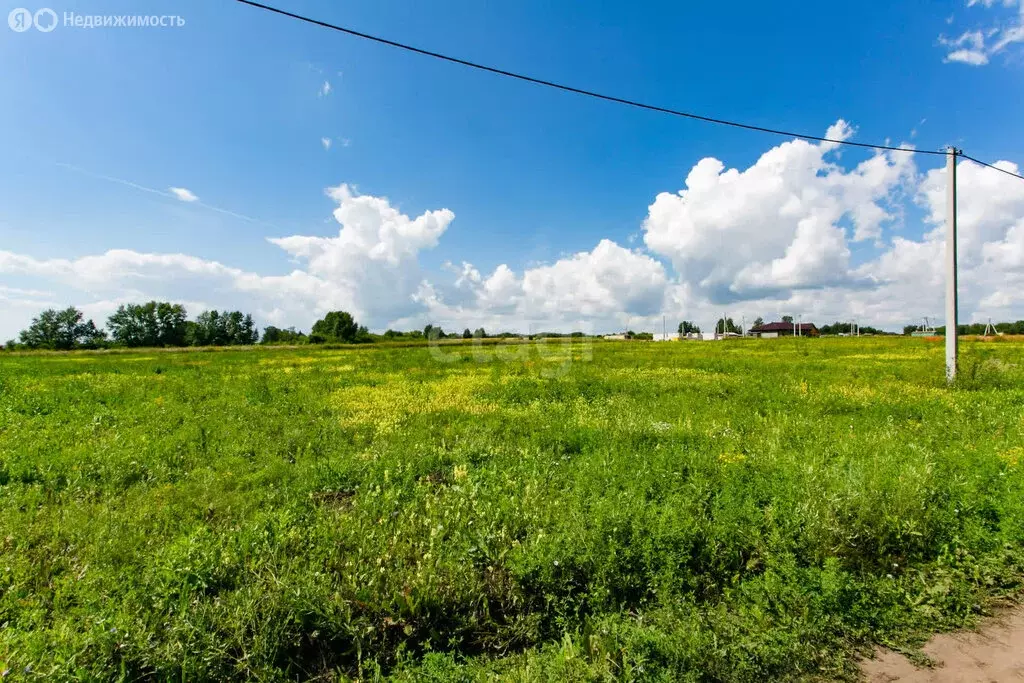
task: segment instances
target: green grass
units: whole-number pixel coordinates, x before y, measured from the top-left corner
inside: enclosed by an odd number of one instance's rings
[[[0,668],[19,678],[261,680],[376,678],[455,680],[750,680],[852,676],[855,653],[874,642],[910,649],[930,632],[966,624],[994,597],[1014,592],[1024,572],[1024,344],[966,344],[960,385],[944,387],[941,345],[920,340],[875,338],[714,343],[604,343],[396,348],[304,349],[0,355]]]

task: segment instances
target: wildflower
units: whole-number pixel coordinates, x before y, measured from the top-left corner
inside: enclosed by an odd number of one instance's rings
[[[999,455],[1000,459],[1004,461],[1009,467],[1014,467],[1018,465],[1022,458],[1024,458],[1024,448],[1018,446],[1010,449],[1004,452]]]

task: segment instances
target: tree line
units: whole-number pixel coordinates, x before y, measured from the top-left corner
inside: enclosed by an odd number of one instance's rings
[[[20,332],[18,340],[10,340],[4,345],[8,350],[20,349],[69,350],[120,347],[134,348],[146,347],[221,346],[255,344],[259,338],[252,316],[238,311],[205,311],[192,320],[188,319],[186,310],[181,304],[151,301],[143,304],[122,304],[106,321],[105,329],[98,328],[92,319],[85,320],[83,312],[73,306],[60,310],[51,309],[45,310],[32,320],[29,326]]]
[[[991,324],[997,334],[1024,335],[1024,320],[1019,320],[1015,322],[1003,322]],[[984,336],[987,328],[987,323],[958,324],[957,329],[958,336],[963,335],[967,335]],[[920,329],[919,325],[908,325],[903,328],[904,335],[908,335]],[[934,334],[937,336],[945,336],[946,329],[945,325],[934,328]]]
[[[168,302],[151,301],[143,304],[123,304],[107,319],[104,329],[85,319],[82,311],[72,306],[62,310],[50,309],[41,312],[18,337],[6,342],[4,349],[55,350],[160,347],[217,346],[321,344],[330,343],[358,344],[385,341],[402,341],[492,338],[483,327],[446,333],[439,325],[427,324],[423,330],[401,331],[389,329],[382,334],[371,333],[347,311],[331,311],[315,323],[308,334],[291,327],[266,326],[261,337],[251,315],[240,311],[208,310],[190,320],[184,305]],[[563,334],[545,333],[528,335],[532,338],[550,336],[584,336],[580,333]],[[499,338],[519,338],[518,333],[504,332],[493,336]]]
[[[823,325],[819,330],[822,335],[826,335],[853,334],[858,331],[862,335],[887,335],[892,333],[867,325],[857,325],[856,327],[850,322],[844,322],[836,321],[835,323]]]
[[[828,335],[849,334],[855,329],[852,323],[837,321],[831,324],[826,324],[820,327],[819,331],[821,335]],[[714,330],[720,332],[741,334],[745,331],[730,317],[717,319]],[[680,335],[684,335],[701,332],[701,328],[691,321],[685,320],[679,323],[677,330]],[[882,330],[869,326],[862,325],[858,328],[862,334],[873,334],[878,335],[891,334]],[[747,329],[747,331],[764,325],[763,317],[757,317]],[[794,319],[791,315],[781,316],[781,322],[794,325]]]
[[[82,311],[74,307],[43,310],[19,336],[19,340],[9,340],[4,347],[9,350],[24,349],[71,350],[78,349],[205,346],[228,346],[261,344],[311,344],[334,343],[358,344],[385,341],[412,341],[454,339],[516,338],[524,336],[510,331],[491,336],[483,329],[446,332],[438,325],[428,324],[422,330],[400,331],[389,329],[381,334],[373,334],[347,311],[332,311],[314,323],[308,335],[292,327],[283,329],[272,325],[266,326],[261,337],[251,315],[240,311],[205,311],[190,321],[183,305],[169,302],[150,301],[142,304],[122,304],[106,321],[105,329],[86,319]],[[849,334],[855,329],[851,323],[838,321],[819,328],[822,335]],[[996,323],[993,327],[999,334],[1024,335],[1024,321]],[[986,328],[985,323],[958,325],[959,335],[984,335]],[[702,329],[693,322],[684,320],[678,324],[678,334],[700,333]],[[737,333],[742,331],[731,318],[719,319],[715,328]],[[584,337],[583,332],[563,333],[528,334],[529,339],[549,337]],[[860,334],[889,334],[877,328],[860,325]],[[635,339],[649,338],[654,335],[629,331],[626,336]],[[902,331],[907,335],[920,328],[909,324]],[[945,327],[937,327],[934,334],[945,335]],[[754,328],[764,323],[760,317],[753,322]],[[792,322],[792,316],[783,316],[783,322]]]

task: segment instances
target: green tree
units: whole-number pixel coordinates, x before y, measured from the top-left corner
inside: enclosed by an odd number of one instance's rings
[[[726,333],[740,333],[741,331],[738,326],[735,325],[732,318],[728,318],[724,319],[720,318],[716,321],[715,332],[723,332],[723,328]],[[724,322],[724,328],[722,327]]]
[[[47,309],[34,318],[28,328],[20,333],[21,344],[32,349],[69,350],[79,348],[96,348],[105,338],[105,333],[96,328],[92,320],[84,321],[82,312],[72,306],[63,310]]]
[[[474,336],[469,328],[465,328],[463,333],[462,334],[462,338],[465,339],[470,339]]]
[[[188,340],[191,345],[204,346],[246,345],[255,344],[259,338],[258,331],[250,314],[244,314],[239,311],[222,311],[212,310],[204,312],[197,317],[195,324],[188,327]]]
[[[133,347],[182,346],[186,344],[187,314],[183,305],[166,302],[151,301],[144,304],[123,304],[108,318],[107,325],[115,342],[124,346]]]
[[[444,339],[445,335],[442,328],[440,326],[436,326],[432,324],[427,324],[424,329],[423,334],[428,340]]]
[[[331,311],[322,319],[317,321],[312,328],[311,334],[321,337],[328,341],[337,341],[349,343],[355,342],[360,328],[350,313],[343,311]]]
[[[368,327],[359,325],[353,343],[372,343],[377,341],[377,337],[369,332]]]
[[[197,316],[195,323],[189,327],[188,344],[195,346],[218,346],[227,344],[226,322],[217,310],[210,310],[202,313]]]
[[[683,335],[693,333],[700,333],[700,327],[693,322],[685,320],[679,323],[678,330],[679,334]]]
[[[181,305],[167,302],[158,302],[155,306],[157,345],[164,346],[184,346],[187,315],[185,308]],[[154,305],[151,301],[149,305]]]
[[[784,316],[782,316],[782,322],[792,324],[794,321],[792,316],[788,315]]]
[[[754,321],[752,326],[755,327],[753,328],[759,327],[764,325],[764,321],[762,317],[758,316]]]
[[[263,332],[261,344],[301,344],[307,341],[306,335],[298,331],[293,327],[282,329],[275,326],[267,326]]]
[[[482,339],[487,338],[487,334],[484,328],[480,327],[475,330],[473,334],[474,337]]]
[[[250,345],[255,344],[259,337],[258,331],[250,314],[244,314],[239,311],[225,312],[221,315],[224,322],[226,342],[229,345]]]

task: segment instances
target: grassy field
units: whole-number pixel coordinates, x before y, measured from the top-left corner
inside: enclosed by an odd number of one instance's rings
[[[307,349],[0,355],[0,668],[15,678],[266,680],[377,678],[453,680],[750,680],[852,676],[854,653],[874,642],[910,647],[926,633],[967,623],[995,596],[1014,592],[1024,572],[1024,343],[965,343],[962,381],[951,390],[942,381],[942,346],[921,340],[876,338],[718,343],[561,343],[480,347]]]

